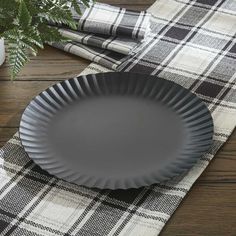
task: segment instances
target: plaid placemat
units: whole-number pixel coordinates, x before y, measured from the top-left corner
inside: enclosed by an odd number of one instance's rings
[[[188,173],[165,182],[148,187],[138,189],[109,191],[90,189],[70,184],[49,175],[43,171],[30,160],[20,144],[18,136],[14,136],[1,150],[0,191],[0,223],[3,235],[56,235],[101,236],[108,235],[157,236],[161,230],[180,203],[193,184],[206,167],[217,151],[227,139],[235,127],[236,123],[236,18],[236,2],[232,0],[220,1],[210,1],[158,0],[149,10],[153,15],[151,27],[155,34],[140,52],[128,58],[116,69],[157,75],[180,84],[197,94],[207,105],[212,114],[215,127],[214,141],[211,148]],[[82,73],[92,73],[109,71],[109,69],[93,63]]]
[[[81,16],[77,14],[75,10],[72,9],[72,12],[74,19],[78,20],[78,30],[91,33],[96,33],[105,35],[109,35],[137,39],[142,40],[147,36],[150,31],[150,14],[145,11],[141,11],[127,10],[127,9],[109,5],[101,3],[92,3],[89,8],[84,8],[84,5],[81,6],[83,14]]]

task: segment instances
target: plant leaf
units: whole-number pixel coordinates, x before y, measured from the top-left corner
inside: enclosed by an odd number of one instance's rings
[[[59,42],[65,40],[59,32],[57,28],[55,27],[48,26],[42,25],[38,27],[40,28],[39,29],[41,36],[42,40],[45,42]]]
[[[0,0],[0,37],[4,37],[8,45],[8,50],[9,54],[8,61],[9,61],[12,79],[14,79],[21,69],[29,59],[29,51],[36,55],[38,48],[43,48],[43,43],[48,42],[62,42],[69,41],[69,39],[61,35],[58,28],[49,26],[48,23],[53,23],[59,25],[66,25],[73,29],[77,29],[77,22],[73,18],[71,7],[73,7],[78,14],[81,14],[80,5],[90,6],[90,2],[95,2],[92,0]]]
[[[23,38],[27,39],[27,41],[33,44],[34,44],[40,48],[41,48],[45,47],[43,46],[43,42],[40,36],[40,32],[35,27],[31,27],[27,30],[29,31],[25,33],[25,37]]]
[[[15,79],[16,76],[24,65],[25,65],[28,60],[28,56],[26,52],[26,49],[25,44],[22,40],[23,37],[22,36],[20,31],[16,29],[12,29],[7,32],[7,37],[6,37],[8,44],[8,49],[9,53],[8,60],[10,65],[11,77],[13,79]]]
[[[80,7],[77,1],[78,0],[72,0],[72,8],[73,6],[75,10],[80,16],[82,14],[81,11]]]
[[[91,6],[89,4],[90,1],[86,0],[81,0],[83,4],[87,7]]]
[[[20,0],[19,10],[18,15],[18,20],[19,26],[23,28],[27,28],[31,24],[32,18],[30,14],[24,1],[25,0]]]

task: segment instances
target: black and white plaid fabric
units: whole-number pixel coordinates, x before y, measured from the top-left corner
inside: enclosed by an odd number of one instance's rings
[[[16,134],[0,151],[0,217],[1,235],[19,235],[50,236],[54,235],[103,236],[107,235],[132,236],[157,236],[191,187],[209,163],[218,150],[231,134],[236,124],[236,0],[216,0],[212,1],[200,0],[195,1],[177,0],[157,0],[148,11],[153,14],[151,26],[154,36],[149,38],[142,49],[134,55],[122,58],[123,62],[115,69],[122,71],[131,71],[156,75],[180,84],[198,95],[207,105],[212,114],[215,127],[214,141],[211,148],[188,173],[165,182],[148,187],[138,189],[109,191],[103,190],[90,189],[64,182],[47,174],[32,162],[24,151]],[[83,73],[84,74],[110,71],[112,67],[106,68],[93,62]]]
[[[122,37],[112,36],[107,36],[89,33],[79,32],[81,31],[76,31],[64,28],[60,28],[59,30],[62,35],[72,40],[72,43],[77,42],[82,44],[85,45],[96,47],[98,48],[107,49],[111,51],[117,52],[121,54],[128,55],[135,51],[140,46],[140,42],[137,41],[132,39]]]
[[[114,69],[121,63],[117,63],[112,60],[107,60],[107,54],[109,54],[110,58],[114,58],[118,62],[123,56],[118,54],[130,55],[137,52],[142,46],[142,42],[150,35],[150,14],[144,11],[132,11],[121,8],[99,3],[92,3],[88,9],[81,5],[82,13],[80,17],[72,7],[72,12],[73,16],[78,22],[78,31],[72,30],[67,28],[59,27],[62,35],[70,39],[71,43],[50,44],[56,47],[71,53],[101,64],[107,67]],[[106,52],[103,51],[107,48]],[[82,43],[85,46],[81,46]],[[91,46],[93,47],[86,47]]]
[[[119,65],[121,65],[125,58],[123,54],[118,53],[108,50],[101,48],[89,46],[73,41],[74,42],[62,43],[53,43],[49,45],[53,45],[52,46],[65,51],[72,54],[79,56],[86,59],[97,63],[111,69],[116,70]]]
[[[150,14],[145,11],[135,11],[100,3],[94,3],[88,8],[81,7],[83,12],[82,16],[78,15],[75,10],[72,9],[72,13],[74,18],[78,20],[78,30],[86,32],[93,33],[101,34],[111,36],[116,36],[130,38],[141,40],[147,36],[150,31]]]

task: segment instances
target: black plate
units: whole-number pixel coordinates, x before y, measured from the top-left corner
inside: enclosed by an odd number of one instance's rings
[[[150,185],[170,178],[190,168],[208,149],[212,142],[213,128],[213,122],[210,113],[205,105],[198,97],[182,87],[172,82],[153,76],[138,74],[118,73],[104,73],[89,75],[67,80],[52,86],[34,98],[24,111],[20,124],[20,138],[27,153],[36,163],[51,174],[68,181],[81,185],[92,187],[115,189],[135,188]]]

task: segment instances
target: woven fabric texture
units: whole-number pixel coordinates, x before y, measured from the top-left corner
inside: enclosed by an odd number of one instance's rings
[[[151,22],[152,34],[145,42],[141,49],[135,54],[118,58],[104,51],[102,55],[111,63],[106,65],[97,60],[100,65],[93,63],[83,72],[84,74],[110,71],[111,70],[137,72],[155,75],[175,82],[183,86],[199,96],[207,105],[212,115],[214,122],[214,140],[209,152],[205,154],[193,168],[181,176],[176,177],[166,182],[156,184],[146,188],[113,191],[90,189],[68,183],[49,175],[30,160],[21,145],[17,134],[0,150],[0,172],[0,215],[1,235],[39,235],[50,236],[55,235],[102,236],[106,235],[143,236],[157,236],[193,184],[207,166],[218,150],[226,141],[235,127],[236,123],[236,17],[236,2],[232,0],[199,1],[171,0],[158,0],[147,10],[153,15]]]

